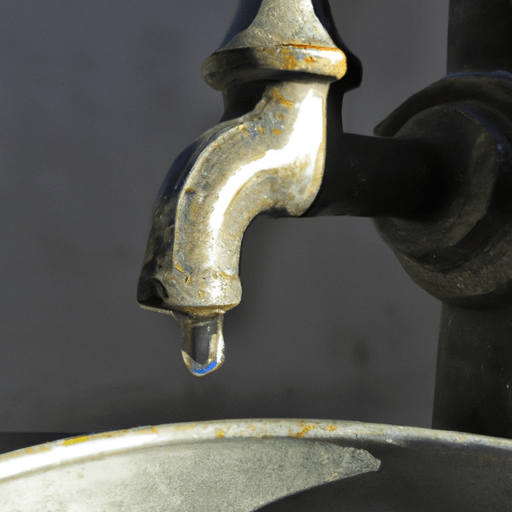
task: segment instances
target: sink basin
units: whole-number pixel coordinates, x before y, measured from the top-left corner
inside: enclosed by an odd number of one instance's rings
[[[245,511],[372,511],[376,512],[423,511],[509,511],[512,499],[512,441],[468,434],[395,426],[336,421],[296,420],[249,420],[164,425],[69,438],[0,455],[0,511],[5,512],[82,512]]]

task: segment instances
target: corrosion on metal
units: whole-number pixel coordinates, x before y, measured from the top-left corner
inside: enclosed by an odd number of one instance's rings
[[[256,215],[267,210],[282,216],[300,216],[311,206],[318,192],[322,178],[325,158],[326,108],[330,84],[346,73],[346,55],[336,45],[318,18],[310,0],[286,0],[279,2],[263,0],[256,16],[246,29],[234,35],[203,64],[203,75],[208,84],[223,91],[227,110],[241,99],[240,91],[247,96],[242,103],[252,105],[241,115],[230,118],[208,131],[181,154],[173,165],[161,189],[154,215],[138,291],[138,300],[142,307],[166,313],[173,312],[179,320],[184,338],[183,355],[187,367],[199,377],[219,368],[224,360],[220,315],[237,305],[241,298],[241,286],[238,274],[241,243],[245,229]],[[235,91],[237,84],[244,84],[241,90]],[[250,82],[258,83],[254,90]]]
[[[337,421],[301,420],[253,420],[228,422],[223,421],[155,426],[77,437],[82,441],[62,440],[0,456],[0,511],[5,512],[82,508],[89,510],[108,510],[119,508],[131,512],[162,512],[170,509],[180,512],[211,510],[249,512],[293,495],[294,501],[301,500],[297,493],[315,488],[314,496],[304,495],[307,499],[320,500],[315,510],[348,500],[357,509],[392,500],[400,510],[415,510],[418,495],[423,496],[422,509],[452,510],[455,503],[464,511],[505,510],[510,498],[510,462],[512,441],[476,435],[416,428]],[[450,474],[450,485],[439,489],[439,481],[446,474]],[[478,481],[478,493],[473,491]]]

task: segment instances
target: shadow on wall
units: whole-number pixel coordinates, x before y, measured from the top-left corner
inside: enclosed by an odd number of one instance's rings
[[[439,305],[412,284],[366,219],[340,218],[255,220],[244,239],[241,276],[245,294],[241,305],[225,317],[226,361],[222,370],[202,380],[192,377],[181,362],[179,333],[171,318],[138,310],[134,291],[148,233],[152,202],[171,162],[186,145],[221,118],[221,97],[202,83],[200,64],[219,45],[235,11],[237,0],[156,1],[149,4],[137,1],[43,3],[11,0],[4,3],[0,20],[0,103],[2,184],[2,300],[0,376],[0,430],[77,431],[123,428],[143,424],[244,417],[315,417],[429,426],[432,403]],[[346,96],[344,110],[346,131],[365,134],[404,99],[444,75],[448,0],[424,2],[348,0],[332,2],[333,13],[346,44],[362,60],[365,70],[362,87]]]

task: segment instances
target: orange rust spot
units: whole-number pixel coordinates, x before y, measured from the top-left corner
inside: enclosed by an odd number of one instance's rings
[[[294,103],[287,100],[280,94],[277,88],[273,88],[271,92],[271,96],[273,99],[277,99],[279,101],[284,105],[288,107],[293,107]]]
[[[263,127],[261,126],[259,126],[258,129],[260,132],[261,133],[265,132],[264,131]]]
[[[244,123],[243,125],[238,125],[236,126],[236,130],[238,130],[242,132],[246,137],[250,137],[250,135],[247,127]]]
[[[281,130],[275,129],[272,130],[272,132],[277,135],[278,135],[282,133]]]
[[[159,430],[158,429],[156,426],[152,426],[150,430],[152,431],[150,432],[157,433],[158,433]]]
[[[311,430],[316,429],[316,426],[314,425],[305,425],[299,432],[294,434],[290,434],[290,437],[298,438],[302,438]]]
[[[315,58],[311,56],[307,56],[306,58],[305,56],[305,62],[309,63],[313,63],[317,61],[316,60]]]
[[[184,273],[186,272],[183,268],[179,263],[175,263],[174,266],[179,272]]]
[[[185,193],[187,194],[191,194],[195,193],[195,189],[191,188],[193,187],[187,187],[189,188],[185,189]]]
[[[304,44],[292,44],[294,43],[287,45],[294,48],[309,49],[313,49],[325,51],[331,51],[343,53],[339,48],[333,47],[326,47],[314,45]]]
[[[228,279],[231,277],[226,273],[222,271],[219,271],[219,274],[225,278]]]
[[[63,443],[64,446],[69,446],[81,443],[88,441],[89,437],[90,436],[79,436],[81,437],[77,437],[69,439],[64,440]]]
[[[278,113],[276,117],[281,120],[283,120],[285,117],[283,114],[279,113]]]
[[[185,278],[185,284],[189,284],[189,283],[191,279],[190,275],[187,275]]]
[[[324,430],[329,431],[335,431],[339,428],[335,425],[329,425],[325,427]]]
[[[225,432],[222,430],[218,430],[216,434],[218,438],[224,438],[225,436]]]
[[[287,55],[285,56],[284,57],[284,65],[286,69],[294,70],[297,65],[297,60],[291,55]]]

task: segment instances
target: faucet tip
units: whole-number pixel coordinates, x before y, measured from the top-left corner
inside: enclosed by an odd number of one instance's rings
[[[222,329],[223,325],[223,315],[219,314],[212,316],[193,316],[176,312],[172,312],[177,321],[183,338],[183,344],[182,355],[186,366],[193,375],[200,377],[217,370],[221,366],[224,361],[224,341]]]

